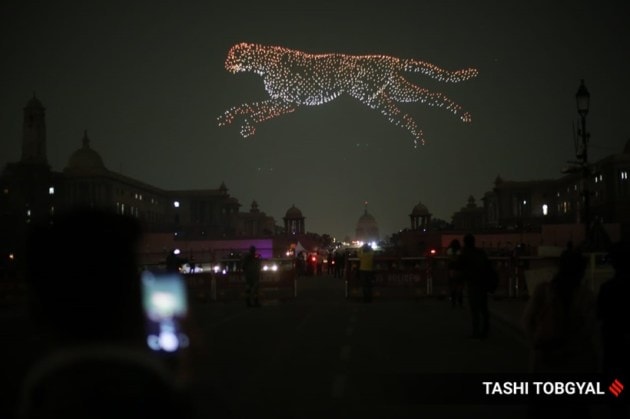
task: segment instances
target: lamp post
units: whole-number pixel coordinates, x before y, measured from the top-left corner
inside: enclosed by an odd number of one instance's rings
[[[582,168],[583,185],[582,189],[583,199],[583,221],[585,228],[585,242],[589,246],[589,226],[590,222],[589,203],[589,194],[588,185],[590,172],[588,166],[588,144],[590,135],[586,130],[586,116],[589,110],[590,95],[582,78],[580,86],[576,94],[577,111],[580,116],[581,128],[577,131],[581,138],[581,147],[576,156]]]

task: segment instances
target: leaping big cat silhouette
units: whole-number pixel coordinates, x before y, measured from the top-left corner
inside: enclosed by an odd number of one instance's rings
[[[445,108],[465,122],[471,122],[471,115],[444,95],[413,84],[404,78],[404,73],[417,72],[442,82],[456,83],[476,77],[478,72],[473,68],[448,71],[427,62],[414,59],[406,59],[383,55],[350,55],[334,53],[312,54],[277,46],[270,46],[248,43],[239,43],[229,50],[224,67],[232,73],[243,72],[252,72],[261,76],[270,99],[235,106],[224,112],[218,119],[219,126],[227,126],[240,119],[240,133],[244,138],[255,134],[256,124],[294,111],[300,106],[320,105],[331,101],[343,94],[351,96],[370,108],[378,111],[392,123],[409,131],[414,139],[414,145],[424,144],[423,133],[412,117],[399,109],[396,103],[419,102],[429,106]]]

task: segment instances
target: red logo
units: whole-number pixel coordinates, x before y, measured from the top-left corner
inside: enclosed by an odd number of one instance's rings
[[[624,387],[623,385],[619,380],[615,379],[609,387],[609,391],[616,397],[618,397],[621,392],[623,391]]]

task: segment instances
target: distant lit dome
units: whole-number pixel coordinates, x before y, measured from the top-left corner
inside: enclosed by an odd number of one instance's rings
[[[65,171],[102,171],[106,170],[105,166],[101,157],[97,152],[90,148],[89,142],[90,142],[85,131],[82,143],[83,143],[82,147],[74,152],[69,159]]]
[[[356,240],[367,242],[370,241],[379,241],[379,236],[378,225],[376,219],[372,215],[368,213],[366,208],[363,215],[362,214],[357,223],[356,230]]]
[[[411,215],[414,216],[423,216],[430,215],[430,214],[427,208],[424,204],[420,203],[418,203],[413,209]]]
[[[358,224],[364,226],[368,226],[375,225],[377,224],[375,218],[370,214],[366,211],[359,219]]]
[[[293,206],[287,210],[285,216],[285,218],[290,219],[294,219],[303,218],[303,214],[295,205],[291,205]]]

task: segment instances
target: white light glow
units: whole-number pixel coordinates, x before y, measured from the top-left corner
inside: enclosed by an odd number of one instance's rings
[[[173,352],[177,350],[179,346],[179,341],[176,335],[169,331],[160,332],[159,339],[159,344],[160,348],[168,352]]]
[[[163,317],[170,317],[174,315],[175,310],[177,306],[177,302],[175,297],[171,293],[165,292],[156,292],[153,296],[152,294],[151,302],[160,316]]]
[[[277,264],[273,264],[271,265],[264,265],[262,268],[263,271],[270,271],[275,272],[279,269],[278,268]]]

